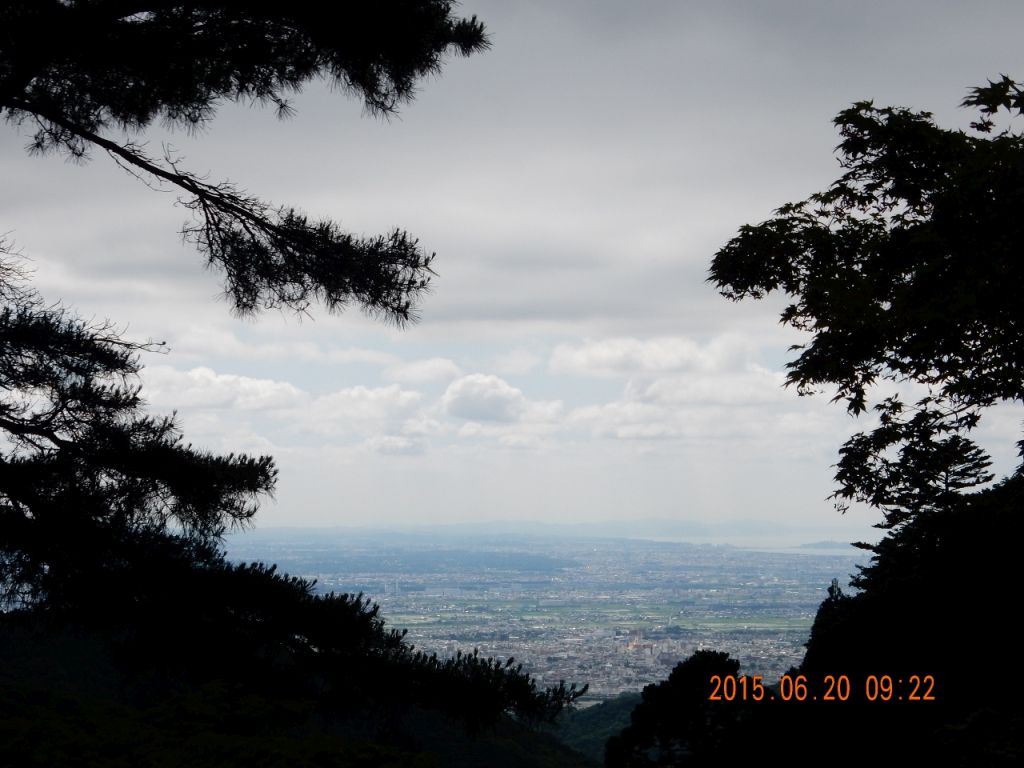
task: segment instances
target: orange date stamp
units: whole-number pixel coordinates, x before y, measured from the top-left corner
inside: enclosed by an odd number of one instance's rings
[[[851,700],[874,702],[906,701],[911,702],[936,702],[936,680],[934,675],[911,674],[905,677],[886,674],[868,675],[862,679],[853,679],[847,674],[825,675],[819,680],[812,680],[802,674],[782,676],[777,684],[772,686],[764,685],[762,676],[711,675],[709,683],[708,701],[747,702],[776,701],[836,701],[843,702]]]

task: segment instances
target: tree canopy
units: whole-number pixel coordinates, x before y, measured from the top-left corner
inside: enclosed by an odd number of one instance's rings
[[[331,220],[314,220],[292,207],[271,205],[227,183],[211,183],[179,166],[174,157],[150,158],[133,138],[155,121],[194,130],[212,118],[219,103],[230,100],[273,105],[280,116],[291,113],[288,97],[319,77],[362,99],[371,113],[387,116],[412,97],[420,78],[439,71],[447,53],[469,55],[487,48],[488,41],[480,21],[453,16],[454,0],[379,0],[337,4],[303,0],[277,4],[219,0],[180,2],[160,0],[5,0],[0,3],[0,110],[9,122],[31,131],[31,152],[60,151],[75,159],[84,159],[91,149],[101,149],[127,170],[151,183],[173,185],[183,193],[182,203],[196,215],[183,231],[213,266],[225,272],[225,289],[237,313],[249,314],[264,308],[287,306],[303,312],[315,300],[334,312],[354,301],[368,312],[399,323],[415,318],[415,302],[429,283],[432,258],[412,236],[398,229],[383,235],[356,237]]]
[[[878,428],[854,436],[842,448],[836,474],[839,506],[855,500],[883,509],[886,527],[897,526],[914,513],[946,504],[963,490],[991,480],[988,456],[966,436],[977,424],[983,409],[999,401],[1024,401],[1024,310],[1018,293],[1024,277],[1019,251],[1023,233],[1019,212],[1024,202],[1024,135],[1010,127],[997,132],[995,118],[1001,110],[1024,115],[1024,91],[1006,76],[970,92],[962,105],[980,109],[971,133],[938,127],[930,113],[859,102],[834,119],[842,137],[838,150],[845,173],[827,190],[779,209],[774,218],[755,226],[746,226],[714,256],[709,279],[730,299],[759,298],[780,290],[793,300],[782,312],[781,321],[812,335],[789,366],[788,380],[802,395],[829,386],[854,415],[871,407],[878,415]],[[884,381],[911,385],[917,399],[908,405],[899,394],[869,403],[871,386]]]
[[[156,346],[125,341],[109,322],[88,324],[58,305],[48,305],[24,284],[12,256],[0,261],[0,433],[5,437],[0,452],[0,602],[61,604],[71,600],[69,590],[96,589],[100,572],[125,558],[113,551],[129,540],[167,532],[207,547],[216,544],[229,527],[244,524],[256,511],[258,498],[271,492],[277,475],[271,458],[240,455],[217,456],[184,444],[173,417],[154,417],[145,412],[138,383],[139,353]]]
[[[732,734],[740,708],[734,701],[708,701],[713,688],[712,677],[734,677],[739,674],[740,664],[726,653],[712,650],[698,650],[675,666],[666,681],[644,687],[641,701],[632,712],[630,725],[607,742],[605,760],[606,768],[622,768],[659,765],[713,765],[728,762],[732,753],[738,751],[742,744],[729,744],[724,737]]]
[[[377,606],[361,595],[315,593],[313,581],[278,574],[273,565],[230,563],[222,547],[225,532],[248,522],[278,476],[271,457],[209,453],[184,442],[174,417],[147,413],[138,382],[141,353],[159,351],[160,344],[129,342],[110,321],[86,322],[61,305],[47,303],[27,286],[16,258],[0,243],[0,644],[44,642],[36,661],[64,663],[53,636],[86,646],[87,665],[117,659],[104,684],[118,704],[160,701],[164,720],[177,722],[190,708],[173,702],[182,687],[204,691],[190,731],[267,736],[288,719],[307,737],[315,718],[342,714],[340,728],[408,739],[399,720],[410,711],[431,710],[480,729],[509,714],[525,721],[550,719],[584,692],[563,684],[543,690],[515,663],[465,653],[444,660],[415,650],[402,632],[386,628]],[[420,77],[438,71],[445,52],[472,53],[488,45],[480,22],[453,17],[451,0],[388,0],[360,3],[293,2],[275,8],[263,3],[96,0],[44,0],[40,2],[0,2],[0,110],[11,123],[33,130],[32,151],[60,151],[78,160],[97,147],[143,181],[176,185],[198,218],[184,230],[227,276],[227,292],[239,313],[281,305],[302,311],[315,299],[336,310],[351,301],[398,323],[412,318],[415,297],[428,285],[431,257],[404,231],[365,239],[346,234],[333,222],[313,222],[293,208],[275,208],[227,184],[211,184],[179,167],[173,158],[150,159],[132,139],[156,120],[189,128],[201,126],[224,99],[269,103],[288,113],[287,97],[312,78],[325,77],[363,99],[369,111],[385,115],[410,98]],[[58,674],[46,696],[71,696],[77,710],[97,715]],[[5,721],[18,709],[19,691],[4,687]],[[34,743],[22,744],[14,760],[41,759]],[[356,764],[335,755],[316,764]],[[13,675],[35,697],[34,680]],[[56,733],[57,753],[70,752]]]
[[[289,113],[288,97],[313,78],[323,78],[362,99],[371,113],[389,114],[411,97],[420,78],[438,71],[448,51],[468,55],[489,45],[481,22],[454,17],[452,0],[386,0],[370,3],[322,3],[303,0],[278,6],[233,0],[185,2],[105,0],[0,0],[0,113],[14,125],[31,131],[30,150],[82,159],[97,147],[146,183],[175,185],[197,217],[184,231],[226,276],[226,289],[239,313],[283,305],[302,311],[315,299],[334,311],[355,300],[366,310],[400,323],[413,317],[414,301],[429,281],[431,259],[405,231],[367,238],[355,238],[330,221],[312,221],[294,208],[274,207],[226,183],[212,184],[180,168],[174,158],[149,158],[133,139],[156,121],[193,130],[202,126],[225,100],[273,104],[281,115]],[[105,565],[143,558],[130,542],[176,540],[199,561],[212,557],[226,529],[250,519],[260,496],[271,493],[277,473],[270,457],[215,456],[184,444],[173,417],[152,417],[144,411],[137,381],[140,354],[156,345],[128,343],[108,321],[89,325],[58,305],[47,305],[24,284],[15,261],[0,244],[0,556],[0,584],[8,604],[74,602],[64,591],[96,581]]]
[[[815,618],[803,662],[788,674],[801,675],[812,685],[846,676],[854,694],[839,701],[782,702],[781,687],[764,701],[709,702],[705,693],[709,673],[736,674],[735,661],[695,654],[659,686],[647,688],[630,727],[609,743],[606,765],[715,765],[776,756],[794,765],[863,765],[877,759],[881,747],[889,759],[957,765],[1016,765],[1021,760],[1021,700],[1004,689],[1000,654],[1017,631],[1011,605],[1022,526],[1020,512],[1024,481],[1022,469],[988,488],[990,457],[968,437],[986,408],[1002,401],[1024,401],[1024,309],[1017,295],[1024,275],[1019,255],[1024,187],[1024,135],[1010,127],[996,131],[1001,111],[1024,116],[1024,88],[1004,77],[970,92],[962,105],[980,110],[969,131],[941,129],[929,113],[859,102],[835,118],[842,138],[838,149],[844,174],[826,191],[783,207],[769,220],[742,230],[714,256],[709,279],[730,299],[756,298],[778,291],[790,298],[780,320],[811,335],[789,366],[787,381],[805,395],[829,387],[853,415],[873,411],[877,421],[842,446],[836,474],[839,507],[856,500],[881,509],[887,534],[871,547],[873,561],[852,580],[858,591],[846,596],[835,579]],[[881,675],[902,683],[929,675],[939,693],[925,707],[895,692],[891,705],[879,706],[864,686]]]

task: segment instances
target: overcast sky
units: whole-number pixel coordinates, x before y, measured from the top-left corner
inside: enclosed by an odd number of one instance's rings
[[[144,394],[157,413],[177,409],[187,440],[215,450],[271,453],[282,472],[275,500],[262,508],[260,526],[385,525],[497,520],[587,521],[649,518],[778,522],[846,540],[866,537],[879,514],[860,510],[841,518],[827,502],[837,447],[859,426],[825,396],[804,399],[781,387],[787,347],[801,338],[777,324],[780,301],[730,303],[705,282],[709,261],[742,224],[762,221],[777,207],[822,189],[836,178],[834,114],[858,99],[930,110],[945,125],[967,126],[971,115],[956,107],[968,89],[1002,73],[1024,79],[1024,5],[1019,0],[972,2],[663,2],[481,0],[461,5],[486,23],[494,48],[469,59],[454,59],[390,122],[365,116],[359,103],[318,83],[295,99],[296,116],[280,122],[271,111],[228,104],[202,135],[148,133],[153,154],[169,141],[187,168],[368,235],[402,226],[437,254],[437,276],[416,326],[398,331],[352,311],[336,317],[315,309],[311,320],[274,312],[243,322],[219,299],[221,280],[177,234],[188,215],[171,193],[152,192],[98,154],[85,167],[23,153],[27,138],[6,125],[0,135],[0,231],[32,261],[38,290],[90,317],[115,319],[135,337],[168,341],[169,355],[147,355]],[[1008,471],[1022,414],[1007,410],[988,420],[982,434]]]

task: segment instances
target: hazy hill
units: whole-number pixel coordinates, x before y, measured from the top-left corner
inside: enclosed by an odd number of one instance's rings
[[[7,619],[0,619],[0,645],[4,650],[4,664],[0,666],[0,765],[4,768],[102,768],[259,766],[263,768],[347,768],[516,766],[530,768],[574,768],[592,764],[552,737],[506,718],[477,735],[469,734],[463,724],[436,711],[347,702],[332,714],[311,697],[280,692],[258,680],[243,685],[230,676],[199,680],[175,674],[174,666],[157,659],[142,667],[123,664],[121,640],[96,630],[57,628],[40,623],[14,628]],[[402,690],[386,692],[400,702]]]

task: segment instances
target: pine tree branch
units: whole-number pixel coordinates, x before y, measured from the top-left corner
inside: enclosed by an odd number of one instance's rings
[[[314,299],[323,302],[330,311],[342,310],[350,301],[357,301],[366,312],[401,325],[416,319],[415,304],[431,283],[433,254],[426,254],[408,234],[396,229],[386,236],[364,239],[342,232],[332,222],[311,222],[295,209],[279,208],[273,212],[268,205],[235,189],[231,184],[210,185],[192,174],[178,170],[171,159],[164,168],[131,144],[123,145],[95,133],[46,106],[16,98],[13,106],[109,153],[115,159],[183,190],[193,197],[182,204],[200,215],[201,223],[183,228],[184,234],[199,246],[211,265],[219,266],[227,275],[226,291],[239,314],[250,314],[261,308],[287,307],[304,312]]]
[[[50,0],[0,6],[0,109],[13,124],[33,118],[38,126],[29,151],[65,150],[73,159],[84,159],[92,146],[105,150],[122,167],[180,189],[200,222],[182,231],[226,277],[225,290],[238,313],[249,314],[261,309],[287,307],[303,313],[315,301],[336,312],[355,302],[368,313],[401,325],[416,319],[416,304],[429,285],[432,259],[407,232],[396,229],[377,237],[354,237],[329,220],[311,220],[292,208],[271,206],[227,184],[211,184],[178,168],[169,157],[162,163],[149,158],[136,146],[107,139],[108,131],[140,132],[159,117],[172,124],[196,127],[211,118],[219,101],[230,99],[272,104],[287,114],[287,96],[315,77],[325,77],[343,90],[359,96],[371,113],[389,114],[412,97],[419,78],[438,72],[447,54],[469,55],[490,47],[481,22],[454,16],[452,0],[386,0],[364,4],[330,4],[301,0],[277,8],[234,0],[186,3],[163,0]]]

